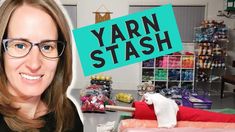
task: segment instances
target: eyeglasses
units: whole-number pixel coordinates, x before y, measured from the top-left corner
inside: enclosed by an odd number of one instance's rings
[[[4,49],[10,56],[17,58],[21,58],[26,56],[31,50],[33,46],[38,46],[39,49],[43,56],[47,58],[52,59],[59,58],[63,53],[66,45],[65,42],[54,40],[48,40],[42,41],[39,43],[33,43],[25,39],[3,39],[3,43]]]

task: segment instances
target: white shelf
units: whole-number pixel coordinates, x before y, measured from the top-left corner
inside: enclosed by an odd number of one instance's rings
[[[189,83],[192,88],[194,88],[194,84],[195,68],[195,55],[167,55],[165,56],[154,59],[154,66],[150,68],[148,67],[143,67],[141,68],[142,72],[142,76],[144,75],[143,73],[145,69],[153,69],[153,70],[151,74],[155,75],[152,77],[156,80],[149,80],[151,81],[153,81],[155,86],[157,85],[161,85],[162,84],[166,86],[166,88],[169,88],[171,86],[179,86],[179,87],[183,86],[182,83]],[[179,79],[180,80],[172,80],[171,81],[169,73],[170,74],[174,72],[179,72],[177,73],[176,73]],[[182,80],[185,75],[186,74],[190,73],[190,77],[194,78],[192,79],[194,80]],[[156,79],[157,78],[156,76],[162,77],[166,76],[166,80]],[[179,67],[175,67],[170,65],[175,65],[179,65]],[[186,66],[191,68],[186,68],[185,64],[188,64],[188,66]],[[166,62],[163,62],[163,58],[166,59]],[[190,62],[190,64],[186,62],[186,61]],[[163,64],[163,68],[158,66],[162,66]],[[143,63],[142,61],[142,67],[144,64]],[[148,81],[148,80],[141,80],[144,81]],[[191,67],[190,65],[191,63]],[[162,62],[159,62],[160,61]],[[143,79],[142,77],[141,78]]]
[[[169,69],[166,67],[155,67],[155,69]]]
[[[173,68],[169,67],[168,69],[179,69],[179,70],[183,68],[178,67],[180,68]]]
[[[179,80],[168,80],[168,82],[182,82]]]
[[[193,82],[193,80],[182,80],[182,82]]]
[[[156,80],[154,81],[161,82],[166,82],[168,80]]]
[[[154,67],[141,67],[144,69],[154,69]]]

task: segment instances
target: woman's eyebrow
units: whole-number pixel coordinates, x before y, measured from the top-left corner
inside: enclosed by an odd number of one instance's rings
[[[43,39],[45,40],[41,40],[40,42],[51,41],[57,41],[57,39]]]
[[[23,40],[29,42],[33,42],[31,41],[29,39],[21,37],[17,38],[11,37],[13,38],[7,38],[10,39],[19,40]],[[38,43],[50,41],[57,41],[57,39],[44,39],[37,42],[35,42],[33,43]]]
[[[11,38],[7,38],[9,39],[20,40],[29,41],[29,39],[25,38],[20,38],[22,37],[18,38],[13,38],[15,37]]]

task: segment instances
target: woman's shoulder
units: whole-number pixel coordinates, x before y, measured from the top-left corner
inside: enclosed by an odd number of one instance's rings
[[[1,124],[3,120],[4,122],[3,116],[0,112],[0,122]]]
[[[74,117],[74,123],[73,127],[69,130],[67,131],[70,132],[83,132],[83,124],[77,111],[76,106],[70,99],[65,100],[67,101],[67,103],[71,104],[72,110],[74,114],[73,119]],[[43,119],[47,122],[48,122],[44,128],[40,129],[41,131],[54,130],[54,128],[53,128],[55,125],[55,112],[51,112],[43,116]]]
[[[0,112],[0,132],[10,131],[10,129],[6,123],[2,114]]]
[[[4,118],[1,112],[0,115],[0,125],[1,127],[3,123],[4,125],[5,121]]]

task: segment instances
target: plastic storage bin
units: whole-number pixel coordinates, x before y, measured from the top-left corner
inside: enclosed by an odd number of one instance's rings
[[[195,96],[189,95],[191,96],[183,96],[182,98],[182,102],[183,106],[186,106],[194,108],[205,109],[211,109],[212,103],[212,101],[204,97],[200,96]]]

